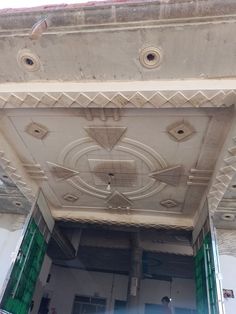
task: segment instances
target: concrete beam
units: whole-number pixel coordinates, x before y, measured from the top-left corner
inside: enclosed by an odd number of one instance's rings
[[[182,108],[211,107],[215,108],[222,107],[228,107],[236,103],[236,79],[220,79],[214,80],[204,79],[200,80],[174,80],[140,81],[98,82],[86,82],[82,83],[68,82],[43,82],[37,83],[33,82],[23,83],[8,83],[0,84],[0,108],[56,108],[54,107],[66,108],[70,107],[77,108],[133,108],[134,106],[138,108]]]

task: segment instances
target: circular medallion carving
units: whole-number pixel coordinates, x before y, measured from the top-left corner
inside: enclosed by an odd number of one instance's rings
[[[98,198],[105,199],[112,193],[106,189],[106,173],[109,180],[109,173],[114,173],[114,166],[117,170],[121,167],[123,162],[124,172],[116,170],[114,177],[114,184],[119,185],[115,188],[131,200],[137,200],[148,197],[161,191],[167,185],[150,177],[148,173],[163,169],[168,166],[163,157],[150,147],[138,141],[128,138],[122,138],[119,143],[110,151],[103,149],[99,145],[95,145],[91,138],[87,137],[73,142],[67,145],[60,154],[58,159],[58,163],[63,166],[78,171],[79,174],[67,180],[74,188]],[[138,167],[139,171],[135,174],[135,167]],[[128,182],[124,181],[129,179],[129,176],[134,176]],[[102,172],[96,175],[97,170]],[[139,172],[141,168],[142,173]]]

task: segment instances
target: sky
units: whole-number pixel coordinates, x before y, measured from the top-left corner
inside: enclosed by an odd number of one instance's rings
[[[59,4],[67,4],[82,3],[89,2],[89,0],[0,0],[0,9],[9,8],[22,8],[33,7],[42,5]],[[93,2],[96,2],[103,1],[105,0],[93,0]]]

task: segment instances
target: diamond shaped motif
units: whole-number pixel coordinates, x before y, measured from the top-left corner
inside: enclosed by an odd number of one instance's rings
[[[7,100],[7,102],[6,107],[10,108],[13,107],[18,107],[22,104],[23,100],[19,97],[16,95],[12,94]]]
[[[122,94],[119,93],[115,95],[111,100],[111,102],[115,104],[115,105],[119,107],[123,107],[127,105],[129,102],[127,98],[122,95]]]
[[[172,104],[177,107],[181,106],[187,102],[187,99],[182,93],[178,92],[179,93],[175,93],[172,97],[168,99],[168,102]]]
[[[40,102],[38,106],[39,107],[51,107],[56,103],[57,99],[54,97],[46,93],[45,93],[41,99],[40,98]]]
[[[63,196],[63,199],[69,202],[73,202],[72,203],[78,200],[78,197],[72,194],[68,194],[70,193],[66,194]]]
[[[235,215],[230,213],[226,213],[222,215],[221,218],[222,220],[229,221],[234,221],[235,219]]]
[[[106,105],[109,101],[109,100],[106,96],[101,93],[97,94],[95,98],[94,98],[92,102],[96,104],[97,106],[101,106],[102,107]]]
[[[140,93],[138,91],[137,93],[133,95],[130,99],[130,102],[136,106],[137,107],[141,107],[146,103],[149,101]]]
[[[81,106],[83,107],[87,107],[91,102],[91,99],[83,94],[81,93],[76,99],[75,101]]]
[[[4,98],[0,97],[0,108],[3,108],[5,106],[6,100]]]
[[[42,139],[45,138],[48,133],[48,129],[42,125],[37,123],[31,122],[33,123],[31,123],[26,127],[25,131],[32,136],[38,139]]]
[[[175,207],[179,204],[175,201],[170,199],[166,199],[168,200],[164,200],[160,202],[161,205],[167,208],[170,208]]]
[[[189,100],[189,101],[193,106],[198,107],[209,101],[209,100],[202,92],[198,92],[192,96]]]
[[[74,101],[70,96],[64,93],[58,98],[58,99],[55,106],[58,107],[67,107],[71,106],[71,105]]]
[[[33,107],[37,106],[37,105],[39,101],[39,99],[34,96],[30,94],[27,94],[27,95],[24,99],[22,106],[23,107]]]
[[[167,102],[167,99],[160,94],[161,93],[157,93],[155,94],[149,99],[149,103],[150,103],[154,106],[156,107],[160,107]]]
[[[236,93],[235,91],[231,91],[227,93],[226,92],[223,102],[226,106],[229,106],[235,103]]]
[[[219,92],[215,94],[210,100],[211,103],[215,106],[221,106],[225,97],[225,93],[221,92]]]
[[[167,131],[171,136],[174,140],[179,141],[177,142],[188,140],[195,132],[194,128],[189,124],[185,122],[182,122],[175,124],[169,127],[168,127]]]

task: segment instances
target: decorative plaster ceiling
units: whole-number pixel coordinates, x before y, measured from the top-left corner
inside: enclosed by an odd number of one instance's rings
[[[144,7],[142,3],[114,4],[91,8],[81,7],[77,10],[48,10],[47,26],[40,29],[40,37],[32,26],[41,19],[41,11],[15,13],[4,15],[1,11],[0,28],[1,64],[0,83],[1,138],[0,162],[4,170],[29,200],[33,200],[40,186],[51,204],[51,209],[56,219],[141,226],[163,226],[171,228],[192,228],[195,214],[207,195],[209,207],[217,226],[235,227],[235,207],[236,165],[236,125],[234,109],[236,96],[234,43],[235,23],[235,4],[230,0],[225,3],[214,1],[181,1],[177,4],[165,1],[150,3]],[[111,46],[113,53],[109,53]]]
[[[146,109],[141,112],[137,109],[120,110],[119,120],[114,120],[110,114],[109,109],[103,111],[105,120],[96,115],[91,122],[80,110],[74,109],[67,110],[59,109],[52,111],[47,109],[6,111],[5,116],[2,120],[2,129],[16,149],[29,176],[39,185],[50,202],[56,216],[66,220],[83,220],[106,221],[131,224],[155,224],[191,228],[194,216],[199,207],[215,164],[224,135],[218,125],[220,116],[221,127],[227,124],[230,118],[230,110],[226,108],[216,111],[204,109],[199,110],[186,109],[181,111],[164,109],[160,111],[153,109]],[[186,125],[195,130],[191,137],[182,142],[173,141],[169,135],[169,127],[176,124]],[[48,130],[47,136],[40,139],[32,136],[26,132],[26,126],[33,123],[40,125]],[[209,143],[215,143],[209,151]],[[107,189],[109,181],[111,190]]]
[[[5,213],[7,213],[24,215],[30,211],[31,205],[30,203],[19,190],[17,186],[13,183],[12,179],[7,175],[2,167],[0,167],[0,205],[1,203],[0,210],[0,214]]]

